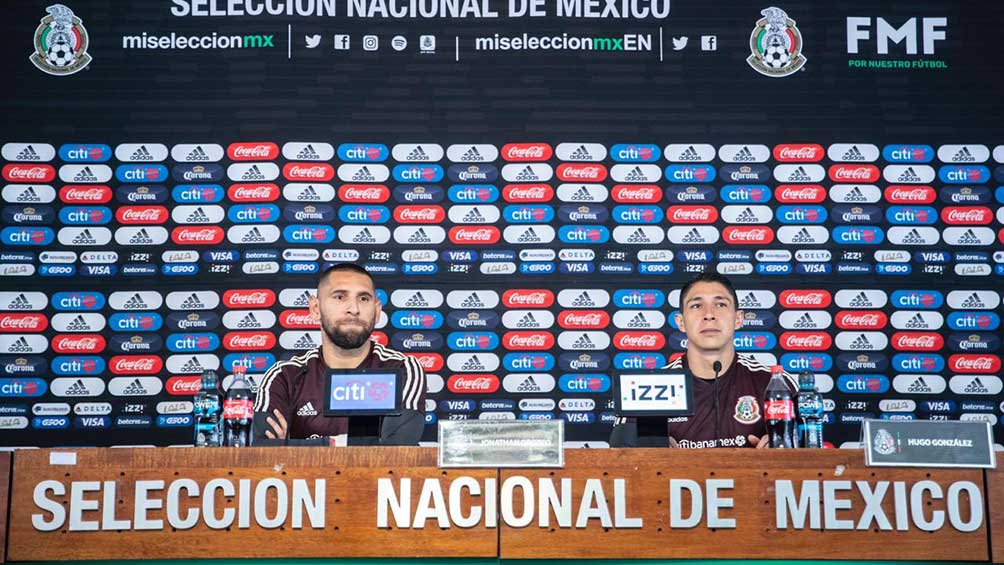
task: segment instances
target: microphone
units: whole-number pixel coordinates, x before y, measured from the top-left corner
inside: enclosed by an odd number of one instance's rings
[[[715,374],[714,385],[714,398],[713,402],[714,418],[714,446],[718,447],[720,435],[719,393],[719,375],[722,368],[722,363],[717,359],[713,364],[713,370]]]

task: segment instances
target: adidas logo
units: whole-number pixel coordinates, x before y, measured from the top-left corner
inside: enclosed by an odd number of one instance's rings
[[[199,207],[189,215],[186,219],[186,223],[209,223],[210,219],[201,207]]]
[[[918,377],[908,388],[907,393],[930,393],[934,391],[931,388],[922,377]]]
[[[583,334],[572,344],[571,349],[591,349],[595,347],[595,345],[589,338],[587,334]]]
[[[409,153],[405,159],[407,161],[428,161],[431,160],[429,156],[420,145],[413,150]]]
[[[479,162],[484,160],[483,156],[479,152],[476,147],[473,146],[463,154],[460,159],[463,162]]]
[[[143,386],[138,378],[136,378],[123,390],[122,395],[145,395],[149,393]]]
[[[864,156],[856,145],[854,145],[846,152],[844,154],[841,159],[843,161],[864,161],[865,157]]]
[[[8,353],[26,353],[31,351],[32,349],[28,343],[26,338],[23,336],[17,340],[10,345],[7,350]]]
[[[534,393],[542,391],[541,387],[537,384],[535,380],[532,376],[528,376],[524,381],[517,386],[517,392],[524,393]]]
[[[872,345],[865,336],[864,334],[859,334],[859,336],[850,344],[849,348],[852,350],[867,349],[871,349]]]
[[[186,161],[209,161],[209,157],[208,155],[201,146],[196,146],[185,158]]]
[[[264,237],[261,233],[258,227],[254,227],[246,233],[241,239],[242,243],[262,243],[266,241]]]
[[[916,229],[912,229],[907,235],[903,237],[903,244],[924,244],[925,240],[919,233]]]
[[[431,243],[431,239],[426,233],[424,228],[419,228],[408,238],[407,243]]]
[[[582,160],[589,161],[594,160],[594,157],[592,156],[584,145],[580,145],[579,147],[572,152],[569,156],[569,160]]]
[[[461,308],[468,309],[485,308],[485,304],[479,298],[476,293],[471,293],[461,304]]]
[[[587,292],[584,291],[572,301],[572,307],[595,307],[595,302],[591,298]]]
[[[637,228],[627,239],[627,243],[632,244],[641,244],[652,243],[645,233],[641,228]]]
[[[867,199],[861,191],[859,187],[856,186],[851,188],[845,196],[843,200],[846,202],[865,202]]]
[[[921,182],[922,179],[918,176],[912,167],[908,167],[897,179],[897,182]]]
[[[189,374],[196,373],[200,373],[204,371],[204,368],[198,360],[197,357],[193,356],[181,367],[179,372]]]
[[[82,170],[78,172],[76,176],[75,175],[72,182],[96,182],[98,179],[91,170],[89,166],[85,166]]]
[[[965,388],[963,392],[965,394],[989,394],[989,390],[981,381],[979,377],[973,379]]]
[[[66,331],[71,332],[89,331],[92,329],[90,325],[85,320],[82,315],[79,315],[69,323],[68,323],[66,327]]]
[[[807,229],[803,227],[792,237],[792,243],[812,243],[815,241],[811,234],[809,233]]]
[[[364,228],[352,238],[353,243],[377,243],[376,238],[372,234],[368,228]]]
[[[128,300],[124,303],[122,309],[125,310],[138,310],[149,309],[149,307],[138,293],[136,293]]]
[[[261,172],[257,165],[253,165],[242,175],[241,180],[253,180],[251,181],[260,180],[265,180],[265,176]]]
[[[743,146],[741,150],[737,152],[732,161],[739,162],[748,162],[755,161],[756,159],[752,152],[747,146]]]
[[[982,242],[980,240],[971,229],[967,229],[965,233],[959,238],[958,243],[961,245],[978,245]]]
[[[532,227],[528,227],[518,238],[517,243],[538,243],[542,241],[540,237],[536,233]]]
[[[375,181],[376,179],[374,175],[369,171],[368,167],[362,166],[352,177],[352,181]]]
[[[570,201],[592,201],[592,196],[585,186],[581,187],[571,196]]]
[[[963,309],[985,309],[986,305],[982,301],[976,293],[973,293],[962,302],[961,307]]]
[[[20,294],[8,303],[6,310],[29,310],[32,308],[32,304],[27,299],[24,294]]]
[[[181,309],[205,309],[206,307],[194,292],[188,297],[186,298],[184,302],[180,305]]]
[[[975,162],[976,160],[967,147],[962,147],[952,158],[952,162]]]
[[[318,414],[312,403],[308,401],[309,402],[299,408],[296,413],[297,416],[315,416]]]
[[[706,243],[705,239],[696,228],[693,228],[683,237],[682,242],[685,243]]]
[[[305,291],[293,301],[293,306],[309,306],[309,303],[311,295],[310,291]]]
[[[739,300],[739,308],[762,308],[762,304],[758,301],[753,293],[749,293]]]
[[[735,219],[735,223],[754,223],[758,221],[757,215],[747,206]]]
[[[312,349],[317,347],[317,345],[308,333],[304,333],[293,345],[293,349],[302,350],[308,349]]]
[[[924,318],[918,313],[913,316],[905,325],[905,329],[927,329],[928,325]]]
[[[865,308],[872,307],[873,305],[864,292],[861,292],[851,300],[848,307],[855,308]]]
[[[303,201],[320,201],[320,198],[316,191],[312,185],[308,185],[300,194],[298,197],[298,200]]]
[[[18,202],[41,202],[41,199],[33,187],[29,186],[17,196],[15,200]]]
[[[474,208],[463,217],[462,222],[467,223],[485,223],[485,217],[481,213],[478,208]]]
[[[85,396],[90,395],[90,391],[84,384],[81,379],[77,379],[65,392],[65,396]]]
[[[688,146],[684,151],[678,158],[679,161],[697,161],[701,160],[701,157],[693,146]]]
[[[296,156],[296,159],[303,160],[319,160],[320,158],[319,154],[314,149],[311,144],[309,144],[301,150]]]
[[[84,228],[72,241],[71,244],[76,245],[91,245],[96,244],[96,240],[88,229]]]
[[[153,156],[143,144],[137,150],[133,152],[129,159],[131,161],[152,161],[154,160]]]
[[[539,328],[540,326],[539,322],[535,318],[532,313],[528,312],[517,322],[516,326],[518,329],[535,328]]]
[[[473,356],[465,362],[461,368],[461,371],[484,371],[485,369],[484,365],[480,362],[477,356]]]
[[[625,182],[643,182],[647,180],[646,176],[640,168],[641,167],[634,167],[625,177]]]
[[[805,171],[804,167],[798,166],[789,176],[787,180],[790,182],[808,182],[812,180],[810,176]]]
[[[803,313],[794,324],[794,328],[799,329],[804,329],[815,328],[816,324],[812,318],[808,313]]]
[[[129,243],[131,245],[151,245],[155,242],[149,235],[145,228],[141,228],[139,231],[130,238]]]
[[[40,161],[41,159],[40,155],[36,151],[32,145],[29,145],[20,152],[15,156],[14,161]]]
[[[262,325],[253,312],[250,312],[246,315],[238,322],[237,327],[239,329],[259,329]]]
[[[406,301],[405,306],[407,308],[422,308],[429,307],[429,303],[424,297],[421,292],[416,292]]]
[[[515,180],[518,182],[524,182],[539,181],[540,179],[534,172],[532,168],[528,164],[525,168],[518,173]]]
[[[628,322],[627,326],[629,329],[636,328],[648,328],[651,324],[643,314],[639,312]]]

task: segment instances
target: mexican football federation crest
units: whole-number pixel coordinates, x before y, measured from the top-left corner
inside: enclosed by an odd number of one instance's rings
[[[61,4],[55,4],[45,9],[49,15],[42,18],[34,36],[34,52],[30,57],[31,62],[42,71],[52,75],[63,76],[73,74],[86,67],[92,59],[86,52],[89,44],[89,38],[80,18],[76,17],[71,9]]]
[[[892,435],[884,428],[879,428],[875,434],[873,440],[874,451],[881,455],[890,455],[896,452],[896,442]]]
[[[754,396],[742,396],[737,401],[735,408],[734,419],[743,424],[753,424],[761,418],[759,401]]]
[[[784,11],[776,7],[770,7],[760,11],[764,17],[758,20],[750,36],[750,44],[751,54],[747,59],[748,64],[763,75],[771,77],[784,77],[794,73],[804,66],[806,59],[802,53],[802,38],[794,20],[790,19]]]

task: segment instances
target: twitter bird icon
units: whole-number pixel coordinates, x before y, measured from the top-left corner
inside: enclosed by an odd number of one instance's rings
[[[322,37],[320,34],[315,34],[313,35],[309,35],[305,36],[305,43],[307,48],[312,49],[318,47]]]
[[[689,40],[688,36],[682,36],[680,37],[673,37],[672,39],[673,49],[677,51],[683,50],[687,45]]]

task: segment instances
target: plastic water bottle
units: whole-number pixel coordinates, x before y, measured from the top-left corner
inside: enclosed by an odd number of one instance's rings
[[[795,448],[795,410],[793,396],[783,377],[783,370],[781,366],[773,366],[771,370],[772,375],[765,392],[764,411],[770,448]]]
[[[193,415],[194,423],[194,447],[216,447],[221,445],[221,400],[216,373],[211,370],[204,370],[201,379],[201,386],[199,392],[195,395]]]
[[[799,377],[799,391],[797,400],[799,446],[807,448],[823,448],[822,419],[824,411],[823,400],[816,387],[814,373],[804,370]]]
[[[251,445],[251,432],[254,410],[250,387],[245,376],[245,369],[239,365],[234,367],[233,380],[227,391],[223,407],[224,437],[224,445],[231,447],[246,447]]]

